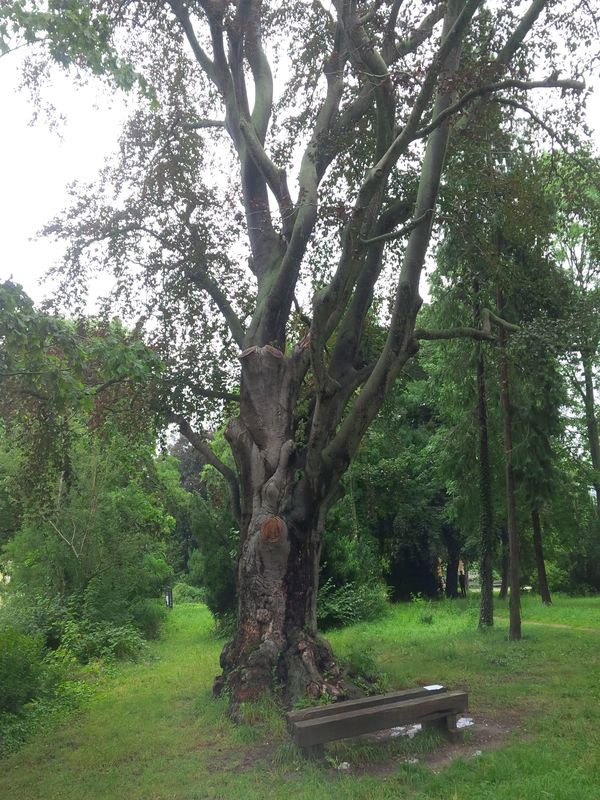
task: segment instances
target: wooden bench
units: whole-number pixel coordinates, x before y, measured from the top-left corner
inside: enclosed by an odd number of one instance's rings
[[[457,731],[456,719],[458,714],[468,709],[468,694],[463,691],[450,691],[440,685],[405,690],[348,701],[344,701],[292,711],[286,715],[288,729],[294,741],[308,757],[320,757],[323,753],[323,745],[331,741],[354,737],[390,728],[419,723],[424,727],[438,727],[448,735],[453,736]]]

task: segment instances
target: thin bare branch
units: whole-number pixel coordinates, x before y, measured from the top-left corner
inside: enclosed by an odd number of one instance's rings
[[[412,220],[406,225],[401,228],[401,229],[367,239],[362,239],[360,243],[367,245],[399,239],[404,237],[420,224],[428,219],[433,213],[433,209],[429,209],[418,217]]]

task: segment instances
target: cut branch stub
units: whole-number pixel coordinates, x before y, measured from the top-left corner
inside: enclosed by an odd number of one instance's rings
[[[286,525],[283,519],[277,516],[269,516],[260,524],[260,533],[262,541],[265,543],[273,544],[280,540],[281,536],[285,533]]]

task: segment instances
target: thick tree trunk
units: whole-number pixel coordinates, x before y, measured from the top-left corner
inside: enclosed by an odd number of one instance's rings
[[[327,476],[323,474],[322,493],[318,496],[310,492],[303,477],[302,465],[294,443],[294,410],[299,379],[298,359],[284,356],[278,349],[269,346],[250,348],[242,354],[242,379],[239,416],[230,422],[226,435],[235,457],[242,490],[237,582],[238,594],[238,624],[234,639],[224,647],[221,657],[222,674],[215,681],[215,692],[226,688],[231,692],[233,714],[241,703],[272,693],[277,686],[283,687],[283,701],[290,704],[301,698],[340,694],[341,679],[329,645],[317,635],[316,606],[322,527],[331,496],[326,490]]]
[[[478,342],[476,369],[477,379],[479,446],[479,485],[481,525],[480,534],[480,583],[481,587],[479,627],[493,626],[493,552],[494,548],[493,533],[493,514],[491,476],[488,434],[484,355],[482,345]],[[475,327],[480,328],[481,314],[479,296],[479,282],[475,279],[474,286],[475,301],[474,310]]]
[[[505,600],[508,594],[509,570],[509,559],[508,536],[505,524],[503,524],[500,531],[501,541],[501,584],[499,594],[499,600]]]
[[[548,585],[543,552],[541,522],[538,509],[534,507],[531,511],[532,521],[534,550],[535,554],[540,595],[543,603],[547,605],[551,605],[552,601]]]
[[[327,694],[334,696],[340,693],[340,677],[329,644],[317,635],[316,617],[320,540],[318,531],[302,532],[289,517],[271,516],[260,509],[251,522],[240,553],[238,571],[238,625],[234,640],[225,647],[221,656],[222,675],[217,680],[215,688],[219,690],[226,685],[232,693],[234,711],[238,703],[256,699],[272,692],[274,685],[284,687],[283,701],[290,704],[303,697],[318,698]]]
[[[596,497],[598,511],[600,514],[600,481],[597,476],[600,475],[600,441],[597,420],[595,410],[594,388],[593,373],[591,363],[589,358],[582,354],[582,361],[585,385],[584,398],[585,411],[590,455],[595,474],[593,486]]]
[[[509,375],[508,358],[506,352],[506,332],[501,326],[499,330],[500,362],[500,373],[501,399],[503,414],[506,487],[507,519],[509,550],[509,571],[510,587],[509,610],[509,640],[521,640],[520,589],[520,559],[515,490],[515,481],[513,463],[512,418],[509,387]],[[503,304],[502,293],[498,290],[498,311],[502,314]]]

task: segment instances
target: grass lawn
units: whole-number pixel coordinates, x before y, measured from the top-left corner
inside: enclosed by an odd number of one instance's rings
[[[198,800],[206,798],[311,800],[388,798],[424,800],[597,800],[600,796],[600,638],[576,627],[593,627],[600,616],[600,599],[569,600],[558,597],[550,610],[543,609],[535,597],[524,601],[524,619],[575,626],[571,629],[524,625],[523,642],[507,643],[505,621],[483,634],[476,631],[477,607],[467,602],[397,605],[383,621],[344,629],[329,636],[338,653],[355,661],[374,659],[387,676],[388,689],[433,682],[469,689],[473,717],[503,728],[502,741],[478,755],[472,732],[467,731],[444,765],[435,756],[449,747],[432,733],[375,744],[339,743],[328,747],[329,764],[317,765],[303,762],[289,743],[279,716],[269,707],[247,710],[259,722],[235,727],[225,716],[225,701],[211,699],[211,682],[217,671],[221,644],[212,636],[210,616],[204,606],[183,605],[173,609],[163,640],[153,645],[147,662],[121,666],[102,683],[90,702],[49,731],[40,734],[0,764],[0,798],[15,800]],[[351,763],[349,772],[336,769],[341,760]]]
[[[533,594],[526,594],[522,596],[522,616],[525,621],[533,621],[554,624],[564,624],[575,627],[591,627],[600,629],[600,599],[596,597],[570,597],[556,593],[552,595],[553,601],[552,605],[546,606],[541,603],[538,596]],[[501,617],[508,617],[508,600],[497,601],[496,610]]]

